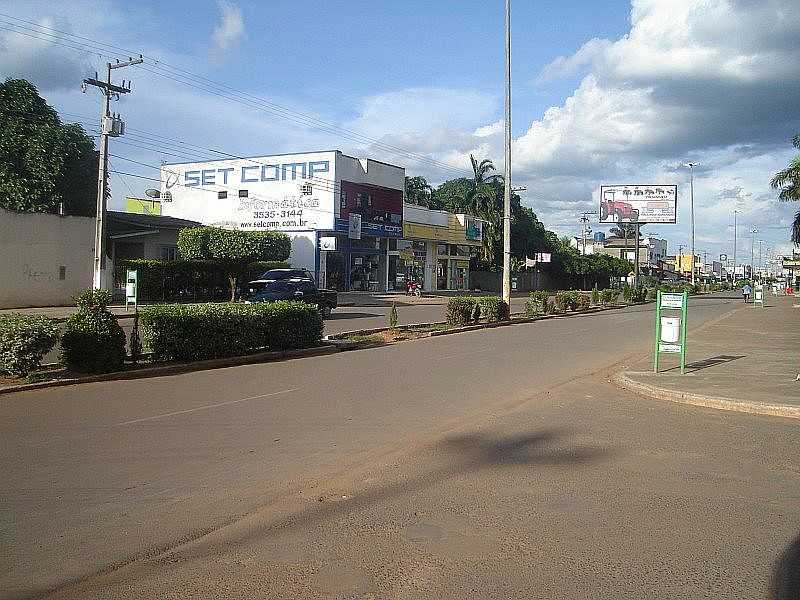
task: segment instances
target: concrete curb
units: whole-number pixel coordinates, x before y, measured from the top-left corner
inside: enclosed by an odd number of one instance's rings
[[[242,356],[214,359],[185,363],[167,364],[128,371],[123,371],[103,374],[2,387],[0,391],[0,396],[23,391],[82,384],[87,383],[120,380],[127,380],[187,373],[197,371],[261,363],[331,354],[339,351],[338,346],[331,344],[326,344],[310,348],[296,350],[265,352]]]
[[[630,379],[627,371],[620,371],[615,376],[615,382],[622,387],[637,394],[660,400],[664,400],[676,403],[715,409],[769,416],[789,418],[800,418],[800,406],[751,402],[723,397],[716,397],[668,389]]]

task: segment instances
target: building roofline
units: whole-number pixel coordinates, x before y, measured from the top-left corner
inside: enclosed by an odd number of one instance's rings
[[[267,155],[260,155],[236,157],[231,157],[207,160],[186,161],[178,162],[166,162],[161,166],[174,166],[198,163],[221,162],[239,160],[249,160],[254,161],[257,159],[265,159],[280,156],[294,156],[304,154],[312,154],[335,153],[354,160],[361,160],[360,158],[346,154],[337,149],[328,149],[326,150],[318,150],[295,152],[290,152]],[[363,158],[369,162],[373,162],[400,169],[404,171],[406,167],[367,157]]]
[[[345,156],[339,149],[329,149],[327,150],[320,150],[296,152],[290,152],[268,155],[260,155],[222,158],[209,160],[186,161],[180,162],[168,162],[163,164],[162,166],[173,166],[197,163],[220,162],[238,160],[251,160],[269,158],[280,156],[291,156],[305,154],[337,153],[341,155]]]

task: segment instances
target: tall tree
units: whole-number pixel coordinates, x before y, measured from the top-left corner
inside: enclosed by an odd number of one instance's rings
[[[792,159],[787,167],[774,175],[770,182],[771,188],[779,190],[778,199],[781,201],[800,201],[800,154]],[[800,211],[798,211],[795,216],[792,228],[791,238],[793,243],[800,245]],[[793,136],[792,143],[794,147],[800,150],[800,134]]]
[[[67,214],[90,216],[95,215],[98,155],[92,138],[78,125],[64,125],[53,108],[49,106],[30,82],[22,79],[6,79],[0,86],[0,207],[21,212],[56,212],[61,201]]]
[[[428,207],[431,205],[431,201],[434,195],[434,191],[425,178],[421,176],[410,177],[406,175],[405,180],[405,201],[408,203]]]

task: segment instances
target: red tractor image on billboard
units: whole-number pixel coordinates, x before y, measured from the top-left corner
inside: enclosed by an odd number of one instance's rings
[[[602,199],[600,205],[600,220],[605,221],[611,217],[613,221],[620,222],[625,221],[634,222],[638,222],[639,218],[639,211],[630,204],[622,199],[615,198],[617,193],[613,190],[604,190]]]

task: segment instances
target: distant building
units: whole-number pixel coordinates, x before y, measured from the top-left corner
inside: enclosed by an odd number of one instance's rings
[[[640,274],[660,276],[664,268],[664,262],[667,256],[667,240],[650,236],[639,239],[639,258]],[[633,263],[636,256],[636,240],[617,237],[609,237],[600,240],[586,238],[586,254],[605,254],[619,258],[627,259]],[[576,237],[571,239],[571,245],[583,254],[583,239]]]
[[[156,199],[128,197],[125,200],[125,212],[130,213],[156,215],[162,215],[161,201]]]

